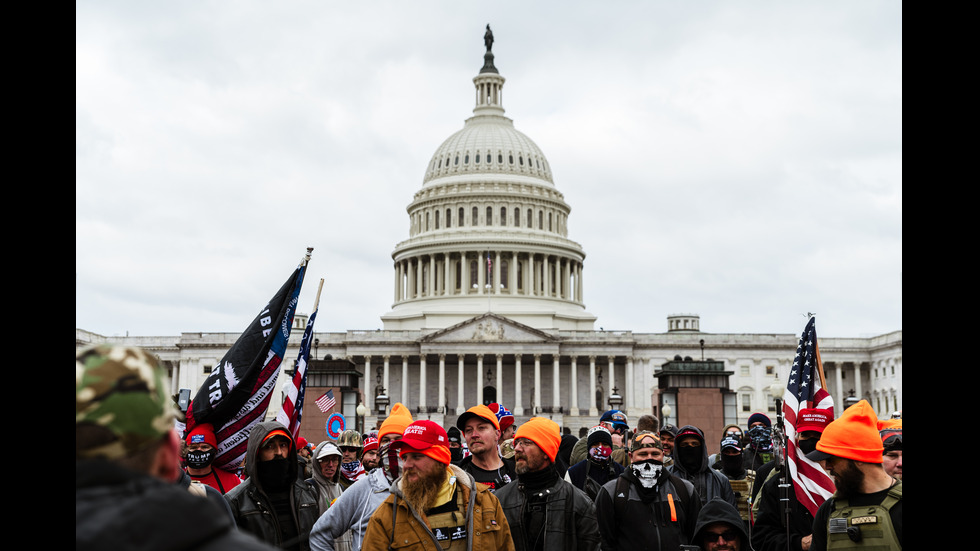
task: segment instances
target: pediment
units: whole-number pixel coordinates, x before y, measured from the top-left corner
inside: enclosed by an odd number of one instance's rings
[[[558,341],[557,337],[545,332],[493,313],[487,313],[424,336],[419,341],[423,343],[496,342],[553,343]]]

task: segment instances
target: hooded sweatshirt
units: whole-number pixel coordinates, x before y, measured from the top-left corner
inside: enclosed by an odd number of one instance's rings
[[[707,527],[713,523],[724,522],[737,532],[741,543],[740,548],[744,550],[751,549],[749,538],[742,520],[737,510],[732,505],[717,497],[708,501],[702,508],[698,515],[695,530],[695,534],[692,542],[703,546],[703,537]]]
[[[324,441],[316,447],[311,460],[314,462],[313,475],[309,482],[314,482],[319,490],[320,517],[342,496],[343,488],[340,482],[341,473],[340,466],[342,454],[333,442]],[[322,474],[317,460],[322,450],[329,446],[333,450],[327,455],[336,455],[338,459],[337,469],[332,477],[328,479]],[[339,551],[351,551],[351,535],[349,531],[345,531],[335,539],[333,548]]]
[[[249,478],[224,495],[240,528],[275,546],[303,551],[309,549],[308,534],[319,515],[317,492],[314,486],[298,478],[299,465],[294,441],[290,440],[290,449],[283,465],[286,485],[281,489],[264,488],[258,457],[258,451],[267,435],[275,429],[289,432],[280,422],[270,421],[256,424],[251,430],[247,444],[245,466]]]
[[[340,473],[340,461],[342,454],[333,442],[325,441],[319,444],[315,449],[311,460],[313,463],[313,470],[312,477],[307,481],[316,484],[319,491],[319,507],[321,516],[337,498],[341,495],[342,489],[339,483]],[[328,479],[323,475],[319,466],[318,456],[324,448],[329,446],[333,450],[328,455],[334,455],[338,457],[338,462],[337,469],[332,477]]]
[[[387,477],[383,468],[376,468],[346,489],[341,495],[316,522],[310,534],[310,543],[312,551],[333,551],[342,549],[341,540],[349,534],[349,544],[354,549],[360,549],[369,520],[375,511],[389,495],[392,480]]]
[[[691,425],[685,425],[679,429],[674,445],[673,464],[668,467],[668,472],[691,482],[699,496],[703,507],[712,498],[719,497],[736,507],[737,501],[728,479],[725,475],[709,467],[703,432],[698,428]],[[693,436],[682,433],[691,431],[701,444],[700,449],[692,464],[685,466],[684,453],[677,442]]]

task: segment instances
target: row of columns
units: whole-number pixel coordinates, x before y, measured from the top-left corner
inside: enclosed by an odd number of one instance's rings
[[[499,402],[503,394],[503,382],[504,354],[476,354],[476,372],[469,375],[477,390],[476,404],[483,403],[484,373],[484,360],[487,355],[495,360],[496,386]],[[516,415],[535,415],[536,411],[525,411],[522,389],[523,355],[513,355],[514,372],[513,383],[514,397],[513,404],[503,403]],[[560,378],[560,363],[565,356],[554,354],[551,358],[552,407],[555,412],[566,405],[562,401]],[[567,414],[580,415],[578,384],[578,356],[567,356],[570,362],[570,400]],[[466,354],[457,354],[456,405],[464,410],[474,404],[467,404],[464,398],[464,383],[467,377],[465,359]],[[541,395],[542,381],[542,369],[548,363],[543,354],[533,354],[534,386],[533,404],[537,407],[543,407]],[[419,383],[418,406],[423,409],[428,407],[427,355],[419,355],[418,379]],[[446,382],[447,354],[438,354],[438,384],[437,407],[446,404]],[[401,356],[400,400],[407,405],[411,373],[410,366],[410,356]],[[626,380],[623,388],[624,408],[633,407],[633,358],[627,357],[625,367]],[[373,379],[373,356],[364,356],[363,395],[371,400],[374,410],[374,390],[368,386]],[[597,375],[603,367],[599,362],[599,356],[588,356],[590,389],[597,388]],[[607,389],[616,388],[616,356],[606,356]],[[391,356],[381,356],[382,366],[382,387],[390,390]],[[589,397],[588,416],[599,416],[601,405],[597,408],[592,393]]]
[[[394,299],[396,303],[417,298],[494,294],[519,294],[527,296],[555,297],[583,304],[582,275],[583,265],[581,261],[555,255],[496,251],[491,252],[488,267],[487,252],[463,251],[457,253],[435,253],[402,259],[395,262],[395,278]],[[473,288],[472,266],[475,261],[477,288]]]

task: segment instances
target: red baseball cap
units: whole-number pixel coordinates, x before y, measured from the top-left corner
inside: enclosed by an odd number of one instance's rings
[[[364,438],[363,443],[362,453],[370,451],[379,449],[379,442],[377,437],[373,436],[368,436]]]
[[[824,409],[810,408],[805,408],[800,410],[797,419],[796,432],[810,431],[814,431],[822,433],[828,424],[834,420],[833,412],[833,408]]]
[[[411,452],[420,453],[449,466],[451,460],[451,456],[448,446],[448,436],[445,430],[438,424],[430,420],[419,420],[408,425],[405,429],[401,439],[391,443],[392,448],[397,449],[399,456]]]

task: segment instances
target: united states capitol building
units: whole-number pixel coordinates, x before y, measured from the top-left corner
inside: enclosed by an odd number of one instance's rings
[[[534,415],[547,416],[574,431],[595,424],[601,412],[612,407],[626,411],[631,422],[646,412],[660,417],[665,403],[672,406],[671,424],[684,424],[686,411],[678,411],[673,388],[661,386],[663,368],[718,371],[725,376],[723,422],[745,426],[749,415],[760,410],[775,415],[770,387],[784,388],[800,334],[721,334],[702,331],[702,321],[697,314],[680,313],[666,317],[662,334],[595,330],[597,318],[586,310],[584,297],[586,253],[575,239],[569,206],[552,176],[552,168],[542,150],[506,116],[502,101],[505,78],[497,71],[489,43],[482,68],[474,78],[475,108],[461,129],[447,138],[434,152],[420,187],[407,207],[411,233],[392,251],[392,309],[381,314],[383,329],[316,333],[315,362],[311,362],[307,396],[311,402],[332,387],[340,410],[351,420],[361,411],[365,429],[374,426],[397,401],[409,406],[415,418],[428,418],[450,427],[458,414],[477,403],[500,402],[513,411],[519,423]],[[839,412],[848,399],[866,398],[881,416],[902,409],[902,331],[866,338],[820,338],[819,345],[828,387]],[[159,356],[171,372],[173,388],[196,390],[238,337],[237,333],[183,333],[178,336],[103,337],[76,327],[76,346],[105,342],[145,347]],[[307,317],[297,314],[279,385],[288,381]],[[274,418],[281,402],[275,399],[267,418]]]

